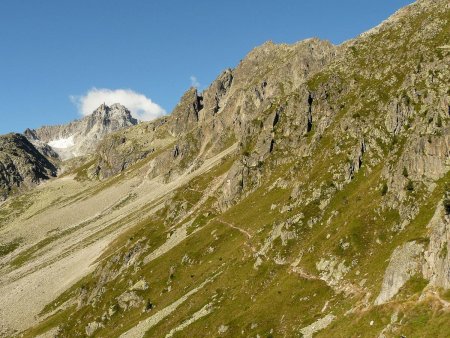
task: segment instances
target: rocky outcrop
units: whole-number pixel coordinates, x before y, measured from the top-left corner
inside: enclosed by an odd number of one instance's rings
[[[338,286],[343,279],[345,275],[349,272],[350,268],[346,266],[345,261],[339,262],[336,257],[333,256],[327,259],[322,257],[318,263],[316,263],[316,267],[320,274],[320,278],[324,281],[329,285],[333,287]]]
[[[174,109],[171,115],[172,125],[170,131],[173,136],[178,136],[191,130],[196,126],[199,120],[199,112],[203,107],[203,98],[199,96],[196,88],[191,87],[182,97],[177,105]]]
[[[408,119],[414,115],[414,111],[410,105],[408,100],[405,96],[398,100],[397,99],[390,103],[387,109],[388,113],[386,116],[386,120],[385,124],[388,131],[389,132],[395,135],[400,133],[404,127],[407,123]]]
[[[173,159],[170,152],[169,147],[175,140],[167,130],[168,127],[167,118],[162,118],[152,122],[143,122],[136,126],[107,135],[99,144],[96,150],[96,162],[91,169],[93,175],[102,178],[107,178],[119,173],[128,168],[137,162],[156,152],[161,154],[154,160],[153,164],[148,173],[149,177],[154,177],[160,174],[166,173]]]
[[[18,190],[36,185],[42,181],[50,178],[56,176],[57,168],[32,145],[25,136],[18,134],[9,134],[0,136],[0,200],[5,199],[10,192],[14,190]]]
[[[436,180],[442,177],[450,168],[450,128],[444,131],[442,136],[438,136],[420,137],[414,140],[409,148],[403,155],[400,161],[400,168],[406,168],[409,177],[413,180]]]
[[[217,113],[223,106],[222,100],[227,93],[230,88],[232,84],[233,78],[233,73],[231,69],[227,69],[211,84],[209,88],[204,91],[203,96],[203,103],[205,108],[202,112],[200,119],[204,120],[205,119]]]
[[[308,326],[301,329],[300,332],[303,336],[305,338],[312,338],[314,333],[324,329],[331,324],[331,322],[336,318],[333,314],[328,314],[328,315],[324,317],[319,319],[313,323]]]
[[[96,331],[105,326],[103,324],[96,321],[95,321],[90,323],[86,326],[85,331],[87,336],[92,336],[95,332]]]
[[[403,285],[415,274],[419,272],[421,265],[422,254],[424,250],[423,245],[417,243],[413,241],[414,242],[408,242],[401,246],[396,248],[392,254],[387,268],[385,272],[380,293],[379,294],[375,301],[375,305],[383,304],[392,299],[398,292]]]
[[[94,168],[94,174],[102,178],[106,178],[121,172],[138,161],[144,158],[149,154],[153,152],[153,148],[139,150],[135,144],[125,136],[117,135],[113,135],[99,145],[97,150],[99,158],[98,162]]]
[[[424,253],[424,257],[425,261],[423,267],[423,274],[425,278],[429,280],[430,285],[436,287],[440,287],[444,289],[450,289],[450,215],[446,214],[442,201],[441,200],[428,226],[430,234],[430,240],[428,248]]]
[[[245,184],[244,180],[248,175],[248,169],[244,167],[241,163],[235,163],[229,171],[226,178],[222,188],[222,192],[218,203],[218,207],[222,210],[225,210],[232,205],[232,204],[241,193]]]
[[[137,295],[136,292],[131,291],[122,293],[118,298],[117,296],[117,301],[119,306],[122,310],[127,311],[128,309],[137,307],[141,306],[144,302],[142,298]]]

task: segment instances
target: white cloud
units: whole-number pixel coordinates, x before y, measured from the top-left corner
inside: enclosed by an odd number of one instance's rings
[[[198,77],[192,76],[190,76],[191,86],[197,88],[201,87],[200,86],[200,84],[197,78]]]
[[[103,103],[107,105],[111,105],[115,103],[119,103],[129,109],[134,118],[144,121],[152,120],[165,114],[167,112],[160,106],[144,95],[133,91],[129,89],[118,89],[114,90],[102,88],[101,89],[93,88],[84,95],[80,96],[70,96],[71,101],[77,106],[80,113],[84,116],[89,115]]]

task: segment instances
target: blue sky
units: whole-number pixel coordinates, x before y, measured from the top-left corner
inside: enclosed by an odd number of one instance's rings
[[[193,75],[200,84],[200,89],[205,88],[224,68],[233,67],[253,48],[268,40],[291,43],[310,37],[327,39],[336,44],[356,36],[379,23],[400,8],[412,2],[408,0],[278,0],[230,0],[224,1],[202,0],[147,0],[79,0],[75,1],[47,0],[1,0],[0,8],[0,134],[12,131],[22,132],[26,127],[36,128],[44,124],[65,123],[81,116],[79,109],[90,109],[86,95],[92,88],[113,90],[128,89],[146,96],[152,103],[142,96],[127,97],[132,105],[135,99],[149,106],[155,103],[167,112],[171,111],[184,91],[190,87]],[[118,92],[107,92],[112,95]]]

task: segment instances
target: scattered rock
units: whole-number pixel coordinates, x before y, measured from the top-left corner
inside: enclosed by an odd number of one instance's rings
[[[332,323],[331,322],[336,318],[333,314],[328,314],[328,315],[316,321],[308,326],[301,329],[300,332],[303,336],[305,338],[312,338],[314,333],[318,332],[318,331],[322,330]]]
[[[105,326],[101,323],[99,323],[95,321],[90,323],[86,326],[85,331],[87,336],[91,336],[99,329],[104,327]]]
[[[223,334],[227,332],[229,328],[228,326],[222,324],[218,329],[218,333],[221,334]]]
[[[148,283],[143,279],[141,279],[133,285],[130,289],[130,291],[144,291],[148,289],[149,287]]]
[[[375,301],[375,305],[383,304],[392,299],[398,292],[403,285],[419,270],[421,261],[421,256],[424,250],[423,245],[412,241],[413,242],[408,242],[396,248],[391,256],[389,264],[385,272],[380,293]]]

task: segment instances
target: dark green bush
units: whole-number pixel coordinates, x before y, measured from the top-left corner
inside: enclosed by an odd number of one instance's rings
[[[384,183],[383,184],[381,191],[381,195],[384,196],[386,195],[388,191],[388,187],[386,182]]]
[[[405,177],[408,177],[409,175],[409,174],[405,166],[403,169],[402,175]]]
[[[412,181],[410,180],[408,180],[408,183],[406,185],[406,189],[407,191],[412,192],[414,190],[414,186]]]
[[[442,128],[442,119],[440,115],[438,115],[437,119],[436,126],[440,128],[441,126]]]
[[[450,198],[445,198],[447,199],[444,199],[443,203],[445,212],[447,215],[450,215]]]

